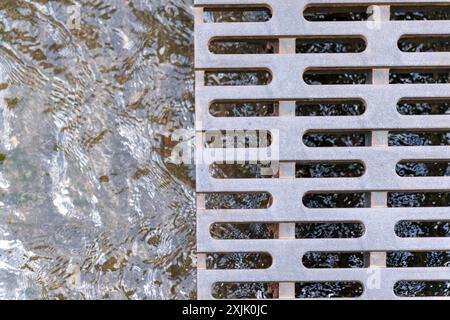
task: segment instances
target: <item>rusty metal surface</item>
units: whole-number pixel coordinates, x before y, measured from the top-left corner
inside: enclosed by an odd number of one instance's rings
[[[196,0],[195,50],[196,84],[196,101],[198,222],[197,233],[199,258],[198,279],[198,298],[211,299],[211,286],[217,282],[279,282],[281,298],[294,298],[292,283],[304,281],[360,281],[364,286],[364,293],[357,299],[400,299],[393,293],[393,285],[400,280],[450,280],[449,268],[385,268],[385,251],[450,250],[450,238],[399,238],[394,231],[395,223],[404,220],[450,220],[449,207],[387,208],[386,193],[392,191],[435,191],[450,190],[450,177],[399,177],[394,168],[398,162],[406,159],[423,160],[450,159],[450,148],[446,146],[406,147],[391,147],[386,143],[389,130],[446,130],[450,128],[448,116],[436,115],[406,116],[397,113],[396,106],[399,100],[406,98],[450,98],[450,84],[389,84],[389,69],[416,68],[450,68],[449,52],[406,53],[399,50],[397,43],[403,35],[449,35],[450,21],[389,21],[389,5],[413,3],[410,1],[298,0],[269,0],[258,2],[251,0]],[[236,150],[213,150],[204,146],[203,132],[215,130],[269,130],[272,134],[272,145],[263,152],[240,152]],[[241,160],[269,160],[281,162],[280,177],[271,179],[214,179],[209,172],[209,164],[230,159],[234,156]],[[377,6],[381,14],[371,21],[307,22],[301,13],[307,4],[337,4],[368,4]],[[280,39],[280,53],[268,55],[213,55],[208,49],[209,40],[218,37],[267,37]],[[355,160],[365,163],[365,175],[355,178],[339,178],[295,179],[292,167],[295,161],[332,161]],[[362,99],[366,105],[366,113],[350,117],[295,117],[295,101],[304,99]],[[218,240],[211,237],[209,230],[211,224],[218,222],[265,222],[280,223],[280,239],[248,240]],[[307,251],[370,251],[370,263],[367,269],[307,269],[299,262]],[[295,239],[292,226],[299,222],[328,222],[361,221],[365,227],[364,236],[354,239]],[[218,100],[254,100],[256,96],[259,100],[279,101],[284,106],[277,117],[212,117],[208,110],[211,103]],[[272,267],[262,270],[206,270],[203,254],[215,252],[269,252],[273,259]],[[367,42],[366,50],[359,53],[319,54],[295,54],[295,38],[312,37],[363,36]],[[274,199],[272,205],[266,209],[226,210],[209,210],[204,207],[204,194],[214,192],[255,192],[268,191]],[[243,23],[203,23],[203,8],[236,5],[244,6],[256,4],[268,6],[272,11],[272,18],[267,22]],[[366,208],[349,208],[311,209],[304,206],[301,200],[305,192],[319,192],[330,191],[371,192],[371,206]],[[203,79],[205,70],[256,69],[269,69],[273,77],[269,85],[262,86],[205,86]],[[370,84],[356,85],[307,85],[302,78],[304,71],[311,68],[332,69],[362,68],[371,70],[372,80]],[[303,145],[302,136],[310,130],[335,131],[363,131],[372,134],[371,145],[364,147],[336,147],[311,148]],[[367,284],[376,271],[381,280],[379,286],[372,287]],[[421,0],[414,3],[427,4],[450,4],[450,1]]]

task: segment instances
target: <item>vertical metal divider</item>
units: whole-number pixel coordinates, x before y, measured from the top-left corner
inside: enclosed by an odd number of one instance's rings
[[[295,282],[279,282],[279,292],[278,299],[295,299]],[[295,170],[296,162],[280,162],[279,167],[279,179],[295,179]],[[279,54],[296,54],[296,38],[281,38],[279,41]],[[296,107],[296,101],[279,101],[279,117],[295,117]],[[278,239],[295,239],[295,223],[280,223],[278,229]]]
[[[197,253],[197,269],[204,270],[206,269],[206,254],[202,253]],[[196,197],[196,205],[197,209],[205,209],[205,195],[203,194],[197,194]]]
[[[370,79],[369,79],[372,85],[385,85],[389,84],[389,75],[390,71],[389,68],[378,68],[371,70]],[[386,268],[386,251],[378,251],[376,252],[370,252],[366,264],[368,268]],[[372,131],[370,137],[370,147],[388,147],[388,131],[382,130],[378,130],[376,131]],[[383,207],[387,207],[387,192],[380,191],[370,192],[369,204],[371,208]],[[380,6],[373,6],[373,21],[386,21],[390,20],[390,6],[386,5],[382,5]]]
[[[198,25],[203,24],[204,20],[203,15],[204,17],[204,11],[202,7],[198,8],[194,8],[194,22],[195,22],[194,26]],[[197,253],[197,270],[206,270],[206,253]],[[205,72],[201,71],[195,70],[195,88],[204,86],[204,82]],[[205,194],[200,194],[196,193],[196,201],[197,215],[199,209],[203,210],[206,209],[205,198]],[[202,133],[196,132],[195,137],[196,141],[196,147],[202,149],[203,147],[202,145],[203,137]],[[195,158],[196,163],[201,160]],[[197,155],[198,153],[196,150],[195,154]]]

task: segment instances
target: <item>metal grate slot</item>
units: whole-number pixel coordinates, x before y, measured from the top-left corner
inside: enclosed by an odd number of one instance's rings
[[[450,58],[449,54],[450,0],[304,0],[195,0],[196,160],[198,280],[198,297],[202,299],[256,298],[267,299],[369,299],[450,298],[450,253],[450,123],[448,118],[450,101]]]
[[[399,49],[404,52],[450,52],[450,36],[429,37],[431,36],[405,36],[399,39],[398,45]]]
[[[316,101],[312,100],[304,101],[297,101],[296,104],[295,115],[298,116],[354,116],[361,115],[365,112],[366,108],[364,101],[360,101],[356,100],[338,101]]]
[[[418,177],[435,176],[433,177],[442,176],[450,176],[450,162],[446,161],[438,162],[408,162],[404,161],[396,164],[396,171],[399,176],[404,177]]]
[[[328,222],[330,223],[297,223],[295,226],[295,239],[336,239],[355,238],[359,238],[363,236],[365,231],[364,225],[359,222],[350,222],[340,223],[338,222],[334,223]]]
[[[278,52],[278,41],[273,39],[215,39],[211,41],[209,45],[209,49],[212,53],[217,54],[272,54]]]
[[[388,137],[388,145],[391,146],[446,146],[450,145],[450,131],[436,132],[428,132],[406,131],[398,131],[396,132],[389,132]]]
[[[221,282],[214,284],[212,288],[213,297],[217,299],[269,299],[274,297],[278,291],[278,283],[272,282]]]
[[[269,268],[272,264],[272,259],[270,255],[266,253],[217,253],[213,254],[208,254],[206,258],[206,269],[219,269],[230,270],[241,269],[239,270],[248,269],[265,269]]]
[[[329,281],[325,282],[301,282],[295,284],[295,297],[303,299],[326,298],[353,298],[360,297],[363,293],[363,287],[362,283],[354,281]]]
[[[234,6],[232,7],[208,7],[204,8],[204,22],[209,23],[228,23],[251,22],[265,22],[270,20],[272,15],[270,9],[265,7],[256,7]]]
[[[270,83],[272,79],[271,75],[269,71],[259,69],[261,70],[243,71],[245,70],[223,71],[211,71],[205,72],[205,78],[204,82],[206,86],[245,86],[266,85]]]
[[[368,205],[369,194],[360,192],[349,192],[345,193],[341,192],[337,193],[307,193],[303,198],[303,202],[304,206],[311,209],[330,208],[358,208],[367,207]]]
[[[273,173],[269,175],[265,174],[264,170],[270,168],[269,165],[263,164],[233,164],[213,163],[210,168],[212,177],[219,179],[223,179],[232,178],[236,179],[265,178],[277,178],[278,176]]]
[[[391,20],[450,20],[450,5],[441,3],[437,4],[430,3],[428,4],[420,5],[398,6],[392,6],[391,13]]]
[[[418,99],[414,100],[404,99],[397,104],[397,110],[400,114],[405,115],[445,115],[450,114],[450,99]]]
[[[434,268],[445,267],[450,264],[450,251],[431,251],[425,252],[421,251],[419,252],[388,252],[386,266],[389,268]]]
[[[263,192],[258,192],[246,193],[243,192],[239,193],[214,193],[206,194],[205,200],[205,204],[207,209],[250,209],[267,208],[271,206],[272,199],[269,193]]]
[[[428,70],[424,69],[420,70],[405,70],[407,69],[399,70],[395,69],[390,71],[390,84],[428,84],[445,83],[449,83],[450,79],[450,70],[448,69],[432,70],[434,69]]]
[[[277,116],[278,114],[279,106],[278,102],[266,101],[216,101],[210,105],[209,111],[212,116],[217,117],[262,117]]]
[[[396,235],[403,238],[412,237],[450,237],[450,221],[401,221],[396,224],[395,229]]]
[[[331,178],[354,177],[359,177],[363,175],[365,171],[364,165],[359,162],[342,162],[332,163],[323,162],[319,163],[296,163],[296,168],[295,166],[296,173],[295,177],[300,178]]]
[[[359,37],[351,37],[319,38],[313,37],[315,38],[304,38],[296,39],[296,53],[306,54],[319,53],[356,53],[363,52],[367,46],[366,42],[363,38]]]
[[[450,296],[449,288],[450,280],[446,281],[400,281],[394,284],[394,291],[397,296],[402,297],[446,297]]]
[[[366,268],[367,253],[361,252],[307,252],[302,259],[302,263],[306,268],[311,269],[318,269],[355,268]]]
[[[308,21],[314,22],[331,21],[366,21],[371,17],[370,5],[361,5],[357,6],[349,5],[317,5],[313,4],[308,6],[307,6],[303,13],[304,18]]]
[[[311,85],[346,85],[365,84],[369,84],[368,80],[370,79],[370,70],[333,70],[313,69],[309,69],[304,73],[303,78],[306,84]]]
[[[321,133],[312,132],[304,134],[303,138],[303,142],[306,146],[311,147],[359,147],[368,146],[368,133],[366,132],[350,133],[352,132],[331,132]]]
[[[218,239],[275,239],[274,227],[273,225],[257,223],[247,224],[248,223],[222,224],[216,223],[211,226],[211,237]]]

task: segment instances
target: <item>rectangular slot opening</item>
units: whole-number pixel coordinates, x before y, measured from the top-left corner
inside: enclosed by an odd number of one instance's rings
[[[406,131],[389,132],[388,141],[388,145],[392,147],[397,146],[446,146],[450,145],[450,132],[445,131],[437,132],[426,132]]]
[[[368,137],[369,133],[363,132],[358,133],[350,132],[326,132],[322,133],[314,132],[309,132],[303,135],[303,143],[308,147],[362,147],[367,146],[369,141]]]
[[[388,207],[445,207],[450,206],[450,192],[446,191],[442,192],[388,192]]]
[[[387,256],[386,265],[389,268],[418,268],[441,267],[446,267],[450,266],[450,251],[432,251],[424,252],[396,251],[394,252],[387,252]]]
[[[450,79],[450,70],[442,68],[443,69],[420,69],[416,70],[396,69],[390,69],[389,82],[391,84],[442,84],[449,83]]]
[[[397,105],[397,110],[400,114],[405,115],[445,115],[450,114],[450,99],[448,98],[446,99],[402,99]]]
[[[209,193],[205,194],[205,203],[206,209],[265,209],[269,208],[272,202],[272,198],[270,194],[266,192],[256,192],[248,193]]]
[[[295,294],[296,298],[310,299],[315,298],[353,298],[361,296],[363,292],[363,286],[360,282],[354,281],[329,281],[327,282],[300,282],[295,284]]]
[[[368,259],[367,260],[368,253],[364,252],[307,252],[302,258],[302,263],[304,267],[311,269],[323,269],[356,268],[366,268]]]
[[[359,37],[350,37],[346,38],[342,37],[341,38],[337,37],[333,38],[307,37],[309,38],[298,38],[296,41],[296,53],[299,54],[332,53],[359,53],[364,51],[367,46],[366,42],[363,38]]]
[[[420,177],[435,176],[433,177],[442,176],[450,176],[450,161],[426,161],[422,162],[410,161],[401,161],[396,166],[396,172],[399,176],[404,177]]]
[[[212,292],[212,296],[216,299],[270,299],[278,297],[278,283],[270,282],[218,282],[213,285]]]
[[[272,178],[278,178],[278,163],[269,163],[265,164],[259,163],[232,164],[224,163],[215,163],[210,166],[210,173],[213,178],[222,179],[249,179]]]
[[[446,297],[450,296],[450,280],[442,281],[417,281],[405,280],[396,282],[394,286],[394,292],[396,296],[403,297]]]
[[[450,36],[447,35],[443,36],[420,36],[417,35],[413,36],[405,36],[401,38],[398,42],[398,46],[401,51],[406,52],[450,52]]]
[[[297,223],[296,226],[295,233],[296,239],[333,239],[354,238],[358,238],[362,237],[365,231],[364,224],[357,222],[330,222],[326,223]]]
[[[363,164],[359,162],[321,162],[319,163],[296,163],[296,178],[334,178],[355,177],[359,177],[363,175],[365,171],[365,168]]]
[[[260,22],[266,22],[270,20],[272,16],[270,9],[265,7],[210,7],[204,9],[204,23],[225,23]]]
[[[236,269],[240,270],[251,269],[265,269],[269,268],[272,264],[272,258],[270,254],[263,252],[236,252],[234,253],[210,253],[206,255],[206,268],[214,270],[229,270]]]
[[[236,70],[234,71],[205,71],[205,77],[204,82],[206,86],[254,86],[267,85],[271,82],[272,78],[271,73],[266,70],[258,70],[248,71]]]
[[[395,228],[395,232],[398,237],[407,238],[416,238],[439,237],[450,237],[450,221],[401,221],[396,224]]]
[[[308,21],[312,22],[335,21],[367,21],[372,14],[370,10],[368,5],[360,5],[354,6],[341,4],[337,6],[335,5],[311,5],[307,6],[303,13],[304,18]]]
[[[339,192],[335,193],[308,193],[304,195],[303,200],[303,205],[308,208],[314,209],[323,208],[360,208],[369,207],[370,194],[366,192]]]
[[[268,39],[264,38],[258,39],[241,39],[214,39],[210,41],[209,48],[210,52],[217,54],[271,54],[278,53],[278,39]]]
[[[361,115],[365,112],[366,108],[365,103],[360,100],[332,101],[321,100],[305,100],[301,101],[296,101],[296,116],[356,116]]]
[[[338,70],[332,69],[328,70],[322,69],[309,69],[304,72],[303,77],[304,82],[309,85],[355,85],[368,84],[369,82],[371,71],[369,70],[352,69],[346,70]]]
[[[279,106],[279,102],[269,101],[218,101],[211,104],[209,110],[211,115],[217,117],[269,117],[278,115]]]
[[[215,239],[229,240],[236,239],[275,239],[277,235],[278,226],[277,224],[263,223],[216,223],[211,225],[210,230],[211,236]]]
[[[391,6],[391,20],[450,20],[450,5],[442,5],[429,4],[425,5],[420,5],[412,6],[414,5],[406,6]]]
[[[270,146],[272,142],[271,132],[264,130],[227,130],[225,131],[206,131],[204,134],[205,147],[210,148],[223,148],[227,149],[238,148],[266,148]]]

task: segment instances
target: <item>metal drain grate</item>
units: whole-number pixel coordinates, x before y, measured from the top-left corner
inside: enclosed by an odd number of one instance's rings
[[[450,220],[450,203],[430,200],[411,208],[409,203],[393,203],[391,197],[406,195],[425,197],[429,194],[450,192],[450,179],[446,173],[429,170],[423,176],[409,175],[399,169],[400,164],[433,166],[438,162],[450,162],[450,124],[446,104],[450,99],[450,54],[442,44],[450,34],[450,21],[446,14],[433,16],[435,11],[449,12],[450,1],[324,0],[195,0],[197,197],[198,299],[211,299],[215,283],[278,283],[274,297],[289,299],[302,296],[295,292],[305,283],[341,282],[360,284],[359,299],[397,299],[406,297],[393,289],[401,281],[433,286],[450,281],[450,267],[411,267],[387,266],[386,253],[402,251],[421,252],[450,250],[450,237],[439,235],[399,236],[395,226],[407,221],[428,223],[435,227]],[[270,267],[265,269],[225,270],[206,269],[206,253],[268,253],[272,259]],[[357,223],[364,226],[359,237],[310,239],[296,237],[296,223]],[[254,223],[271,224],[273,239],[216,239],[210,233],[211,226],[219,223]],[[362,253],[365,258],[364,266],[357,268],[307,268],[301,260],[310,252],[321,254],[327,252]],[[205,198],[223,193],[242,194],[265,193],[269,199],[260,208],[207,206]],[[252,177],[212,177],[211,164],[234,163],[265,164],[265,180]],[[332,166],[358,166],[362,174],[312,177],[297,175],[299,169],[309,170],[315,163],[326,163]],[[351,193],[360,194],[362,200],[356,204],[315,208],[308,205],[308,194],[344,196]],[[205,11],[224,10],[241,10],[242,22],[204,22]],[[232,50],[230,54],[219,48],[216,54],[209,49],[213,41],[229,41],[233,49],[241,42],[247,43],[247,55]],[[341,145],[306,146],[305,135],[326,135],[330,141],[342,141]],[[318,105],[333,105],[333,112],[305,116],[301,111]],[[251,101],[256,112],[249,116],[229,109]],[[424,11],[427,21],[416,21],[407,15],[412,11]],[[309,42],[325,43],[315,52],[308,52],[302,44]],[[398,145],[391,142],[394,136],[412,137],[416,140]],[[350,147],[345,136],[360,134],[360,143]],[[245,13],[259,9],[265,11],[260,21]],[[230,73],[242,73],[241,80],[250,85],[234,82]],[[326,50],[339,45],[342,53],[331,53]],[[328,12],[335,12],[334,21],[326,21]],[[223,111],[221,116],[211,114],[214,108]],[[317,12],[318,19],[311,18],[307,12]],[[431,41],[431,47],[416,44]],[[441,136],[441,140],[426,135]]]

